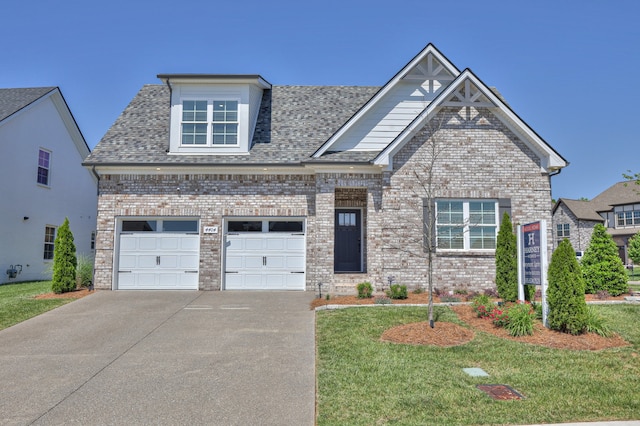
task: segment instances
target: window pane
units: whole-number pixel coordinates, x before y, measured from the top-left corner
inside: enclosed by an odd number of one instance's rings
[[[636,225],[640,225],[640,211],[634,211],[634,224]]]
[[[228,232],[262,232],[262,221],[229,221],[228,224]]]
[[[495,202],[469,202],[470,218],[470,224],[495,224]]]
[[[37,183],[44,185],[48,185],[48,175],[49,171],[46,169],[42,167],[38,167]]]
[[[496,244],[495,243],[495,228],[491,227],[471,227],[469,233],[470,231],[470,249],[494,249]]]
[[[157,222],[154,220],[126,220],[128,221],[123,221],[122,226],[122,232],[155,232],[157,229]]]
[[[269,232],[303,232],[303,225],[302,221],[269,221]]]
[[[437,244],[438,248],[449,249],[464,249],[463,228],[461,227],[439,226],[437,228]]]
[[[162,223],[162,228],[163,232],[198,232],[198,222],[195,220],[164,220]]]
[[[49,260],[53,259],[54,255],[55,230],[55,227],[46,226],[45,229],[44,247],[43,258],[45,260]]]

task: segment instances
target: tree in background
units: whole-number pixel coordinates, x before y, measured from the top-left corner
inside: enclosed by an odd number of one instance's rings
[[[580,334],[585,332],[587,325],[587,307],[585,299],[585,286],[581,268],[577,261],[574,250],[569,240],[565,239],[559,245],[552,255],[548,271],[548,277],[547,302],[549,307],[548,322],[550,329],[572,334]]]
[[[606,228],[601,224],[597,224],[594,228],[590,242],[581,260],[581,264],[586,286],[586,292],[592,294],[601,291],[607,291],[610,295],[617,296],[627,291],[627,276],[621,259],[618,254],[618,249],[612,237],[606,232]]]
[[[495,257],[496,267],[496,285],[499,296],[505,301],[513,302],[517,300],[518,294],[517,238],[513,232],[513,228],[508,213],[504,212],[499,231],[497,236]]]
[[[640,231],[628,240],[628,255],[632,260],[634,264],[634,270],[636,265],[640,265]]]
[[[53,274],[52,281],[52,291],[58,294],[71,291],[76,288],[76,270],[77,264],[76,249],[72,232],[70,230],[68,218],[65,218],[64,222],[58,229],[54,244]]]

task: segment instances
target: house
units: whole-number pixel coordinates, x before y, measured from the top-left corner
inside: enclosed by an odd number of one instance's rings
[[[568,163],[468,68],[461,71],[430,43],[382,87],[308,86],[274,86],[260,75],[160,74],[161,85],[144,85],[84,163],[99,175],[99,204],[95,286],[104,289],[296,290],[354,292],[357,284],[368,280],[378,288],[392,280],[411,288],[426,285],[428,269],[425,257],[425,222],[435,220],[437,251],[433,260],[435,287],[479,289],[494,286],[496,236],[502,211],[510,212],[516,224],[540,219],[550,221],[551,177]]]
[[[0,89],[0,197],[1,201],[0,218],[0,283],[51,279],[53,251],[57,227],[68,217],[78,253],[93,257],[95,239],[97,196],[97,178],[81,164],[89,153],[89,149],[59,88],[53,87]]]
[[[633,263],[628,255],[628,239],[640,231],[640,188],[631,181],[623,181],[613,185],[589,201],[560,198],[553,207],[552,213],[553,217],[554,247],[564,238],[568,238],[577,252],[584,252],[588,247],[594,226],[599,223],[605,226],[608,233],[612,236],[618,247],[621,259],[627,265]]]

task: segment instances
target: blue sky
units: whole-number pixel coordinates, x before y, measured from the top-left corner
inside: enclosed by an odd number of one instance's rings
[[[3,41],[0,57],[0,87],[59,86],[90,147],[94,147],[143,84],[158,84],[157,73],[236,73],[259,74],[275,85],[383,85],[430,41],[460,69],[469,68],[488,85],[497,87],[513,109],[571,164],[552,180],[553,197],[591,198],[621,179],[626,170],[640,171],[640,140],[636,124],[640,86],[635,75],[640,69],[640,4],[637,0],[469,1],[434,1],[324,0],[320,2],[288,1],[218,1],[114,0],[98,2],[69,0],[35,0],[28,2],[11,1],[3,5],[0,20],[0,37]]]

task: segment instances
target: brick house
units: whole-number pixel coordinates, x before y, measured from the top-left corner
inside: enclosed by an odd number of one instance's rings
[[[158,75],[163,84],[144,85],[84,163],[100,177],[95,286],[104,289],[198,289],[203,290],[268,289],[315,290],[321,282],[325,292],[354,292],[356,284],[367,280],[379,288],[391,277],[411,288],[426,285],[427,265],[424,257],[425,223],[430,216],[435,222],[437,249],[434,260],[434,283],[439,289],[494,287],[495,240],[502,211],[510,212],[515,224],[541,219],[550,221],[551,177],[568,163],[468,68],[461,71],[430,43],[382,87],[276,86],[257,75]]]
[[[633,263],[628,255],[628,240],[640,230],[640,188],[632,182],[623,181],[613,185],[589,201],[560,198],[552,208],[554,241],[555,248],[563,238],[568,238],[577,252],[584,252],[589,245],[594,226],[599,223],[603,224],[618,246],[619,254],[623,262],[627,265]]]

